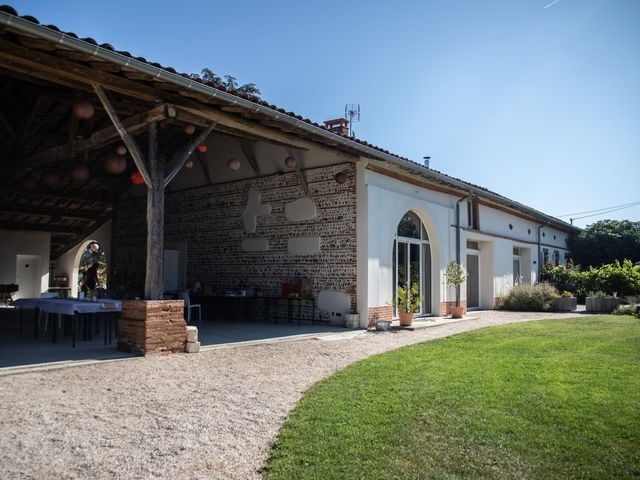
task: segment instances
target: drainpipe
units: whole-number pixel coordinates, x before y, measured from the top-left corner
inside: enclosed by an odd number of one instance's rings
[[[467,200],[472,196],[471,192],[467,192],[466,196],[459,199],[456,203],[456,261],[459,265],[461,262],[461,253],[460,230],[460,206],[461,202]],[[460,285],[456,285],[456,306],[459,307],[460,305]]]
[[[544,224],[538,225],[537,230],[537,238],[538,258],[537,281],[539,284],[542,270],[542,259],[541,236],[541,229],[546,226],[547,226],[552,222],[548,221]]]

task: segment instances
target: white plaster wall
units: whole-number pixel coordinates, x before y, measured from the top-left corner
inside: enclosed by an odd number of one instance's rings
[[[439,314],[440,301],[444,301],[443,272],[449,259],[449,255],[455,242],[454,231],[450,227],[453,217],[453,206],[457,199],[452,196],[416,187],[367,170],[364,177],[367,191],[368,203],[367,231],[368,265],[367,285],[368,289],[367,307],[384,306],[391,301],[393,288],[392,284],[393,274],[393,243],[398,223],[407,211],[412,210],[420,217],[426,228],[430,241],[432,257],[432,290],[431,295],[432,313]]]
[[[103,225],[98,229],[56,260],[56,264],[54,272],[55,275],[67,275],[69,279],[69,285],[71,288],[71,297],[77,297],[78,291],[78,282],[79,280],[78,269],[81,253],[89,242],[96,240],[105,253],[107,261],[107,265],[110,265],[111,259],[111,220]]]
[[[37,255],[41,257],[40,265],[41,271],[40,292],[47,292],[49,284],[50,237],[48,232],[31,232],[0,230],[0,283],[5,284],[16,283],[16,269],[17,255]],[[13,297],[19,299],[19,293]]]

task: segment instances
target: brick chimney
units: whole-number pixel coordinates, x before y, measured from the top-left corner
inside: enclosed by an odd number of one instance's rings
[[[325,127],[332,132],[337,133],[343,135],[349,135],[349,121],[344,118],[338,118],[336,119],[328,120],[324,122]]]

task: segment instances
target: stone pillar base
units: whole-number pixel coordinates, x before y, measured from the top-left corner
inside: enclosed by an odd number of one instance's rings
[[[123,351],[145,355],[174,352],[185,352],[187,337],[187,330],[184,315],[184,300],[123,300],[121,316],[118,321],[118,341],[117,348]]]

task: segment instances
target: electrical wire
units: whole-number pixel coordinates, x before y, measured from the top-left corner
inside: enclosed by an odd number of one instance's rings
[[[571,220],[576,220],[590,217],[602,215],[621,210],[640,204],[640,202],[636,202],[636,203],[623,206],[602,212],[576,217],[572,217]]]
[[[606,210],[627,208],[632,206],[639,205],[640,201],[614,206],[593,210],[560,215],[555,216],[559,218],[565,217],[569,217],[573,215],[578,215],[594,213],[598,212],[602,212]],[[606,213],[608,212],[603,212]]]

